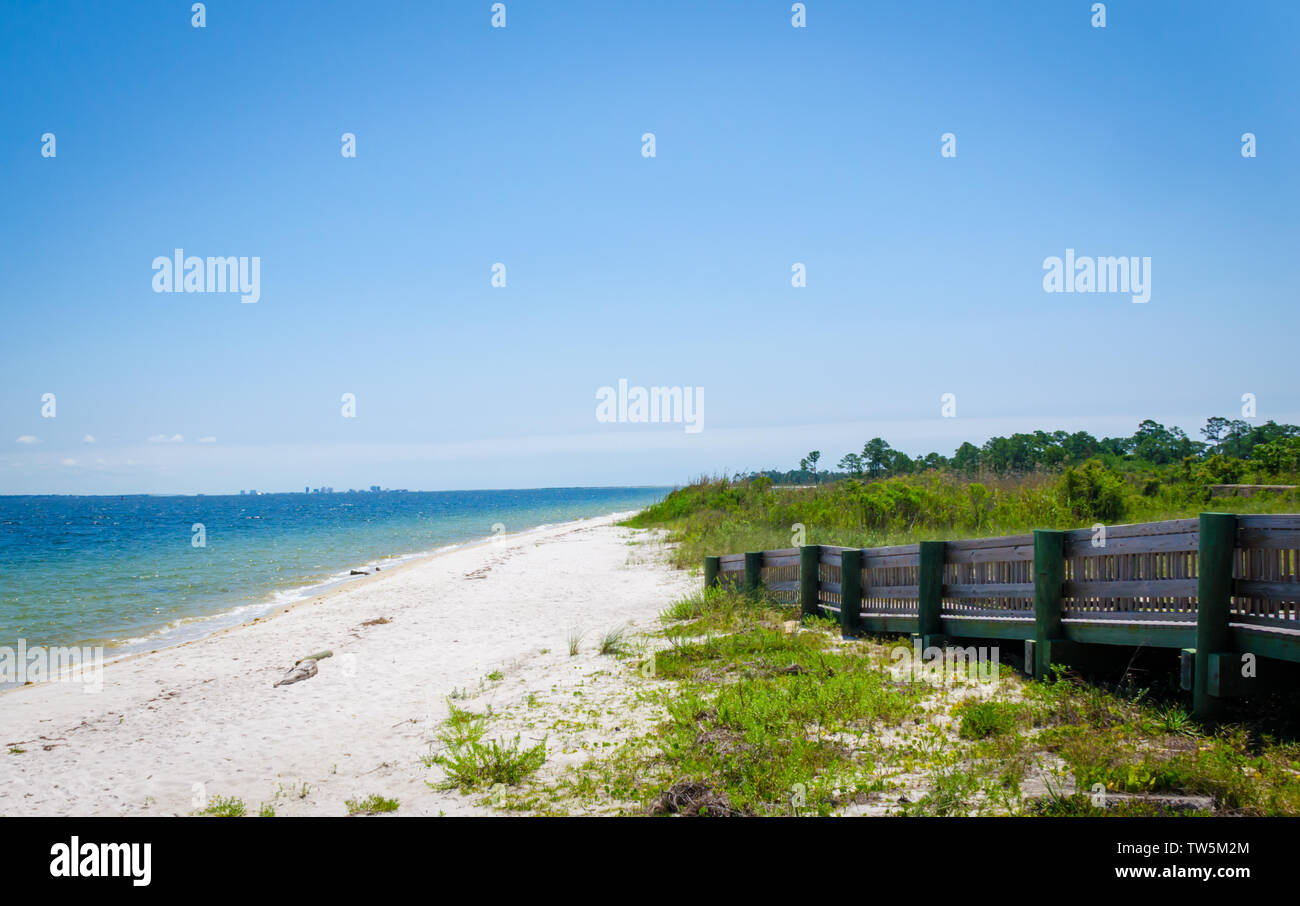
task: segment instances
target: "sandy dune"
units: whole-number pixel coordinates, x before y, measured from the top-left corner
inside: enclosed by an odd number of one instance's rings
[[[425,559],[350,584],[266,618],[198,641],[109,664],[102,693],[88,694],[76,683],[47,683],[0,694],[0,742],[21,754],[0,754],[0,815],[170,815],[191,813],[198,795],[240,797],[254,814],[261,803],[272,803],[277,814],[345,814],[345,799],[376,792],[401,800],[400,815],[478,812],[470,798],[430,787],[431,771],[422,764],[451,693],[470,689],[477,706],[509,704],[609,674],[611,661],[589,650],[569,658],[566,639],[571,627],[587,631],[589,640],[610,626],[628,622],[647,628],[667,602],[693,584],[691,577],[664,566],[651,535],[614,526],[615,517],[602,517],[530,532]],[[279,688],[272,687],[300,657],[331,649],[314,678]]]

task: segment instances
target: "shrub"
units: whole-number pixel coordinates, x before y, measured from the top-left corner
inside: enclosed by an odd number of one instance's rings
[[[989,701],[967,702],[954,710],[954,714],[960,716],[959,737],[976,740],[996,736],[1002,736],[1014,733],[1023,711],[1023,707],[1012,703]]]
[[[1060,491],[1063,503],[1076,518],[1084,521],[1093,520],[1110,523],[1121,521],[1126,511],[1126,484],[1120,475],[1108,469],[1098,460],[1090,460],[1079,467],[1065,469],[1060,484]]]

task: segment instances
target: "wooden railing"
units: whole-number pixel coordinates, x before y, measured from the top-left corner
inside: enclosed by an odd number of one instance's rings
[[[860,631],[916,633],[927,647],[954,638],[1024,639],[1027,669],[1043,677],[1054,663],[1068,663],[1086,645],[1144,645],[1182,650],[1184,685],[1195,692],[1197,713],[1212,717],[1217,698],[1250,692],[1257,674],[1240,666],[1259,657],[1300,661],[1300,514],[1260,516],[1205,513],[1198,518],[969,540],[927,542],[862,550],[823,545],[706,557],[705,584],[725,583],[768,593],[810,615],[834,617],[848,636]]]

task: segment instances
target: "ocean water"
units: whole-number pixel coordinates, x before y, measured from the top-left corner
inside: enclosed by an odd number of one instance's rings
[[[0,646],[28,645],[103,646],[108,657],[182,642],[246,620],[350,580],[350,569],[392,565],[415,556],[490,538],[497,532],[515,533],[569,520],[638,509],[664,496],[668,488],[561,488],[553,489],[447,492],[391,492],[209,496],[0,496]],[[203,525],[206,546],[194,546],[194,525]]]

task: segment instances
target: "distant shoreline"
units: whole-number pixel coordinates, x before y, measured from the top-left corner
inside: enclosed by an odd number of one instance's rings
[[[396,562],[382,569],[374,568],[363,574],[343,576],[305,587],[319,590],[282,603],[273,599],[256,605],[248,605],[185,621],[192,626],[216,621],[242,610],[250,610],[248,616],[225,625],[213,626],[209,631],[152,645],[143,644],[151,635],[129,650],[115,646],[105,646],[104,666],[108,666],[146,655],[161,653],[235,631],[252,624],[274,619],[312,602],[319,603],[338,594],[399,573],[428,561],[464,551],[472,551],[485,546],[515,541],[552,529],[563,530],[601,519],[616,524],[636,514],[640,510],[629,510],[555,523],[543,524],[496,536],[488,536],[451,544],[437,549],[399,556]],[[46,684],[16,685],[0,684],[0,696]],[[370,567],[365,563],[351,568],[358,570]]]
[[[130,498],[204,498],[282,496],[337,496],[383,494],[441,494],[546,491],[573,491],[654,490],[671,491],[682,485],[657,485],[554,486],[445,489],[387,489],[379,491],[356,489],[318,493],[306,493],[294,490],[256,492],[252,494],[238,492],[195,492],[173,493],[146,492],[110,493],[64,493],[60,492],[28,493],[0,492],[0,500],[12,498],[100,498],[107,499]]]
[[[616,514],[622,519],[661,497],[665,490],[650,486],[606,489],[530,489],[519,491],[259,495],[246,501],[240,495],[118,498],[50,495],[0,498],[0,557],[12,558],[14,581],[4,590],[0,645],[25,644],[50,648],[103,648],[106,659],[175,646],[247,622],[367,578],[449,552],[497,542],[549,526]]]

